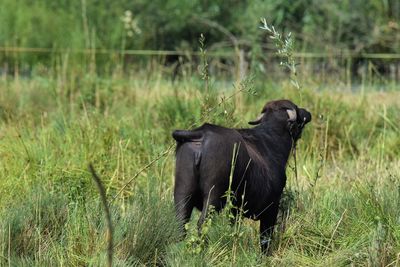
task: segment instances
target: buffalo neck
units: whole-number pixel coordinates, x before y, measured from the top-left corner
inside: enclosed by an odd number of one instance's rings
[[[293,142],[288,130],[284,126],[284,128],[271,125],[264,123],[252,128],[248,129],[244,129],[240,131],[244,139],[248,142],[252,143],[257,149],[258,153],[260,153],[265,160],[272,161],[273,164],[281,165],[281,167],[285,167],[292,147]]]

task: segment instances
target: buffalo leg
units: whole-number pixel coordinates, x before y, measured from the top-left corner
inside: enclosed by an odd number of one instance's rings
[[[272,238],[273,234],[274,226],[276,222],[279,206],[279,204],[275,203],[265,211],[265,215],[262,216],[260,220],[260,243],[262,252],[269,255],[271,253],[270,249],[270,245]]]
[[[224,205],[224,200],[221,198],[223,194],[223,192],[217,192],[213,186],[210,190],[208,190],[209,193],[203,196],[203,205],[202,211],[200,217],[198,221],[198,228],[200,232],[202,225],[204,222],[208,214],[210,206],[214,207],[215,211],[219,212],[223,207]]]
[[[184,232],[184,225],[189,221],[194,205],[193,197],[191,196],[179,195],[175,195],[174,199],[175,205],[176,216],[180,224],[182,232],[183,230]]]
[[[195,157],[193,152],[189,146],[185,146],[180,149],[177,153],[176,170],[175,176],[174,199],[176,214],[176,216],[180,223],[181,223],[182,231],[184,231],[184,226],[189,220],[191,216],[192,211],[194,207],[199,200],[197,198],[199,197],[198,193],[196,171],[195,161]]]

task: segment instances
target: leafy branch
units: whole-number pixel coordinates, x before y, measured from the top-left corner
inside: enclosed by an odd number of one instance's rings
[[[268,24],[265,18],[261,19],[262,26],[259,27],[263,30],[266,30],[270,34],[270,38],[274,41],[274,43],[277,49],[277,53],[282,59],[280,65],[288,69],[291,75],[290,80],[293,85],[296,89],[300,90],[302,87],[298,81],[297,74],[298,76],[297,68],[298,62],[297,64],[294,58],[294,43],[291,32],[290,32],[285,36],[278,32],[273,25],[268,25]]]

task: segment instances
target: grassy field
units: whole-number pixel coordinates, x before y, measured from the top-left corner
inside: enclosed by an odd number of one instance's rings
[[[400,266],[400,112],[400,92],[395,82],[385,90],[364,83],[357,91],[339,82],[324,84],[306,79],[301,93],[294,89],[289,82],[266,80],[261,75],[241,85],[211,79],[207,92],[201,79],[186,77],[173,83],[160,74],[100,77],[91,74],[71,75],[60,70],[51,76],[35,75],[28,79],[20,77],[3,77],[0,81],[0,266],[103,266],[106,258],[106,227],[98,193],[87,166],[91,162],[103,180],[110,203],[115,231],[114,258],[115,266],[311,266]],[[289,179],[273,244],[274,252],[270,257],[262,256],[258,244],[258,223],[246,219],[230,226],[227,212],[211,216],[199,237],[195,231],[195,222],[188,225],[189,235],[182,241],[175,222],[172,197],[174,166],[174,150],[171,134],[172,130],[210,122],[232,127],[247,127],[247,121],[257,116],[265,102],[280,98],[288,98],[311,111],[314,120],[306,128],[297,150],[298,183],[295,182],[293,158],[287,169]]]

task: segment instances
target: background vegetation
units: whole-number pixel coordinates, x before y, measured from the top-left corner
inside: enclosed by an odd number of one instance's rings
[[[263,0],[241,1],[234,0],[220,1],[195,0],[191,1],[169,0],[106,1],[86,0],[77,1],[21,0],[2,0],[0,15],[0,45],[5,47],[46,48],[45,53],[38,51],[34,53],[15,53],[15,49],[9,49],[0,54],[0,58],[3,62],[2,71],[12,73],[16,67],[20,73],[30,74],[35,66],[42,62],[41,70],[68,54],[69,65],[82,65],[89,64],[85,59],[94,57],[99,64],[97,71],[110,71],[109,62],[114,62],[117,58],[127,64],[150,59],[123,53],[128,50],[161,50],[178,51],[183,62],[197,62],[192,53],[198,51],[198,39],[201,33],[205,35],[209,46],[207,51],[219,53],[218,61],[209,63],[217,69],[239,67],[238,56],[254,71],[263,71],[277,64],[272,64],[274,56],[265,52],[270,52],[273,45],[262,31],[258,31],[260,17],[266,17],[267,21],[285,33],[292,31],[297,45],[296,52],[310,52],[314,72],[325,70],[329,72],[345,70],[356,76],[363,72],[390,73],[400,79],[398,58],[368,56],[368,53],[398,53],[400,49],[400,4],[398,0],[366,0],[338,1],[299,0],[293,1]],[[82,49],[107,49],[116,52],[82,57]],[[172,55],[163,60],[169,62],[178,62],[178,57]],[[223,57],[221,53],[229,53]],[[320,58],[321,52],[325,57]]]
[[[87,48],[92,47],[112,49],[163,49],[167,50],[186,49],[197,50],[197,39],[201,33],[206,34],[210,44],[214,44],[229,41],[217,27],[205,27],[213,22],[226,29],[248,46],[261,46],[266,44],[262,40],[264,35],[255,27],[259,22],[260,17],[265,17],[278,28],[296,33],[297,43],[301,43],[301,51],[352,50],[359,52],[398,52],[400,45],[399,23],[400,15],[400,3],[394,0],[316,1],[317,0],[281,1],[273,0],[239,1],[235,0],[223,1],[209,1],[203,0],[185,1],[171,0],[165,1],[157,0],[149,2],[144,0],[131,1],[121,0],[111,2],[90,0],[72,1],[56,1],[42,0],[36,1],[22,0],[18,1],[2,0],[0,35],[0,43],[12,46],[52,48]],[[127,11],[131,11],[131,24],[127,25]]]
[[[276,63],[262,58],[275,47],[266,34],[259,29],[259,17],[265,17],[279,30],[292,31],[296,43],[295,52],[395,53],[399,51],[399,1],[247,1],[115,1],[111,3],[95,1],[17,1],[1,0],[0,46],[51,48],[49,53],[18,53],[7,50],[1,53],[0,102],[0,266],[102,266],[106,259],[106,228],[98,194],[87,166],[91,161],[104,182],[110,203],[115,231],[114,262],[116,266],[320,266],[400,266],[400,96],[397,72],[385,71],[385,67],[398,65],[398,59],[381,61],[360,57],[363,75],[355,77],[359,68],[354,57],[349,61],[329,58],[311,61],[300,57],[298,80],[303,86],[300,91],[292,85],[285,70],[271,67]],[[262,256],[258,244],[258,223],[243,219],[231,226],[228,212],[210,216],[200,236],[195,229],[196,213],[188,226],[189,234],[185,239],[177,232],[172,199],[174,167],[174,147],[170,135],[173,129],[193,127],[206,121],[230,127],[247,127],[247,122],[257,116],[265,102],[276,98],[288,98],[313,113],[313,121],[306,128],[297,151],[299,183],[295,182],[292,158],[287,169],[289,179],[276,231],[273,256]],[[184,54],[177,58],[130,56],[122,54],[74,53],[73,49],[162,49],[199,52],[199,48],[207,49],[206,56],[194,57]],[[249,66],[245,76],[238,75],[239,58],[236,48],[245,52]],[[211,52],[232,52],[234,57],[213,57]],[[200,32],[206,35],[205,48],[198,43]],[[170,63],[181,62],[177,77]],[[357,71],[351,72],[355,63]]]

